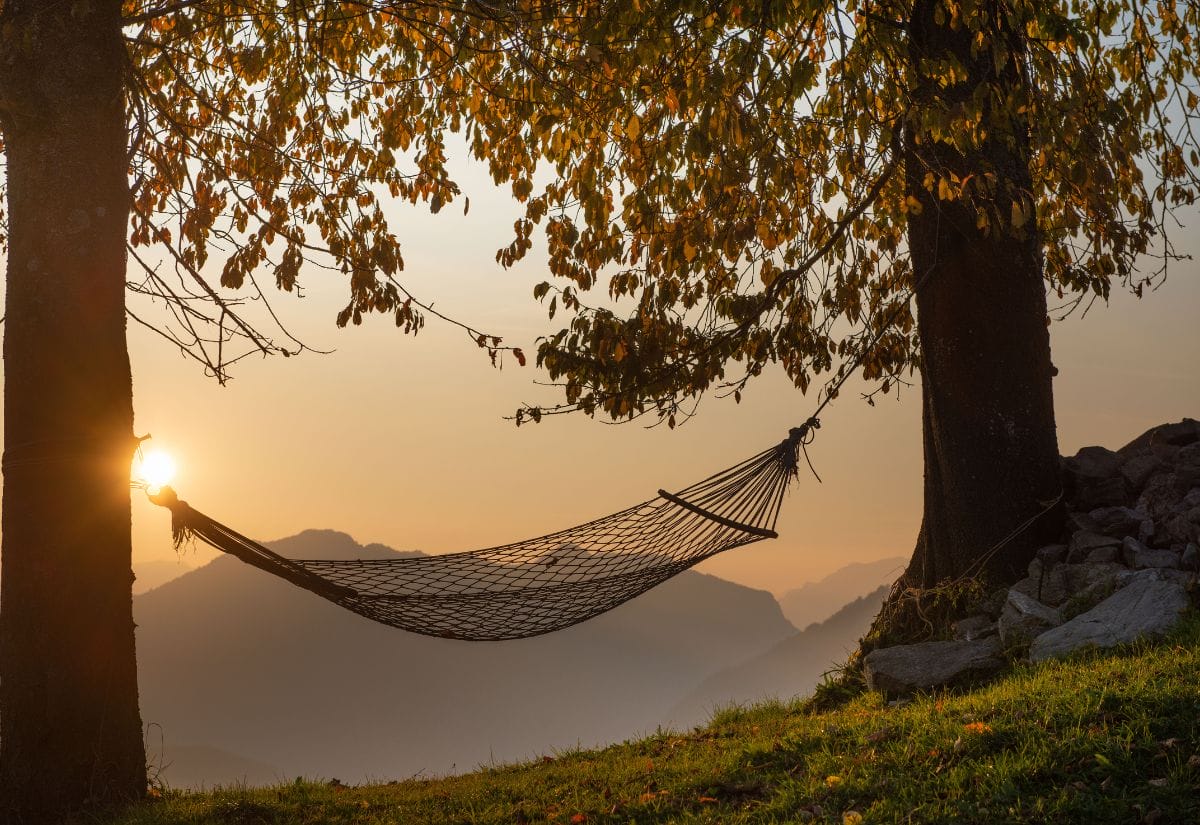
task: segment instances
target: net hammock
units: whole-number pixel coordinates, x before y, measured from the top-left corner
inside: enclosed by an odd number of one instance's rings
[[[777,536],[775,526],[789,481],[797,475],[799,456],[820,423],[813,417],[780,443],[736,465],[672,494],[662,489],[655,498],[596,520],[538,538],[486,549],[451,554],[383,559],[338,560],[285,558],[189,506],[166,486],[150,499],[171,511],[175,546],[195,537],[226,553],[374,621],[424,635],[465,640],[499,640],[525,638],[563,629],[608,611],[702,561],[725,551]]]

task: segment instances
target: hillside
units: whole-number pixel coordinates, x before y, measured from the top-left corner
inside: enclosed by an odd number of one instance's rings
[[[876,694],[859,696],[837,711],[816,712],[803,705],[767,705],[722,716],[689,734],[664,733],[599,751],[572,751],[524,765],[491,769],[448,779],[352,788],[330,783],[296,783],[265,791],[234,790],[211,794],[168,794],[106,821],[104,825],[176,825],[199,823],[386,825],[405,823],[559,823],[566,825],[639,822],[1012,823],[1187,823],[1200,821],[1200,698],[1194,680],[1200,666],[1200,618],[1194,614],[1165,642],[1079,656],[1069,660],[1019,666],[1002,680],[971,694],[926,696],[899,707],[885,708]]]
[[[734,704],[748,704],[770,699],[788,700],[809,695],[821,681],[824,674],[845,662],[879,611],[888,588],[880,587],[873,592],[852,602],[824,621],[810,626],[780,642],[764,653],[712,675],[673,709],[669,718],[676,724],[690,725],[706,721],[714,710]]]
[[[237,781],[260,785],[299,775],[337,777],[345,781],[437,775],[530,756],[556,748],[612,742],[656,729],[676,702],[712,673],[763,651],[795,632],[770,594],[690,571],[594,621],[542,638],[483,644],[428,638],[377,625],[227,556],[135,598],[142,717],[150,725],[149,759],[173,788]],[[330,531],[309,531],[271,546],[291,558],[396,556],[381,544],[361,548],[347,535]]]

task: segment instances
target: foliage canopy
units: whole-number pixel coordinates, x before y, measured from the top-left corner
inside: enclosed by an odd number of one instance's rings
[[[1180,0],[1076,2],[939,2],[938,18],[972,34],[974,52],[1020,68],[1024,89],[968,83],[960,64],[910,58],[907,3],[865,0],[563,2],[510,0],[407,4],[371,0],[125,0],[134,207],[129,239],[134,289],[165,303],[172,315],[155,326],[219,377],[246,353],[301,350],[288,335],[280,345],[242,316],[245,299],[269,299],[264,280],[287,292],[300,289],[314,266],[342,272],[349,288],[339,325],[386,312],[407,332],[419,331],[429,310],[397,280],[404,266],[400,241],[383,210],[389,196],[440,210],[460,197],[448,157],[454,131],[523,206],[498,261],[509,266],[528,254],[540,226],[554,279],[536,287],[551,316],[569,311],[569,325],[539,342],[538,363],[564,384],[566,404],[520,415],[579,410],[623,419],[653,410],[672,421],[684,402],[712,388],[735,392],[776,361],[800,389],[853,356],[885,393],[920,357],[908,301],[914,282],[905,242],[907,216],[922,205],[912,182],[944,201],[969,201],[986,231],[1039,233],[1047,283],[1068,309],[1119,284],[1138,293],[1164,275],[1174,253],[1166,234],[1173,210],[1197,198],[1198,5]],[[944,169],[904,170],[898,146],[906,129],[971,155],[983,139],[1014,122],[1027,123],[1032,162],[1033,190],[1015,192],[1001,171],[985,167],[965,176]],[[923,99],[915,93],[920,78],[934,78],[945,93]],[[496,359],[501,340],[465,327]],[[583,294],[603,283],[609,298],[589,306]]]

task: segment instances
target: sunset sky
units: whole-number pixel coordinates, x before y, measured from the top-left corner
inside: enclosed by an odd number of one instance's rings
[[[576,415],[518,428],[506,419],[522,401],[556,402],[555,391],[535,384],[546,376],[508,360],[500,371],[459,331],[432,319],[417,338],[403,336],[385,316],[340,331],[333,323],[346,291],[338,276],[314,268],[307,272],[303,301],[281,294],[275,307],[297,335],[313,348],[337,350],[331,355],[243,360],[223,388],[145,329],[130,327],[137,432],[174,456],[179,466],[175,487],[193,506],[253,537],[267,541],[311,528],[342,529],[360,542],[438,553],[489,546],[550,532],[652,497],[658,488],[677,489],[775,443],[806,418],[817,401],[791,388],[781,375],[766,375],[751,386],[740,405],[710,396],[697,416],[676,431],[633,424],[612,426]],[[920,393],[914,386],[869,408],[852,385],[826,412],[810,453],[823,483],[804,473],[785,502],[778,538],[709,561],[699,569],[779,593],[853,562],[909,554],[917,530],[921,503]],[[1164,287],[1140,301],[1123,293],[1052,328],[1060,448],[1068,454],[1087,444],[1119,446],[1154,424],[1200,414],[1200,262],[1175,263]],[[473,204],[467,217],[456,203],[435,216],[415,207],[396,207],[390,219],[405,248],[404,283],[421,299],[533,353],[537,337],[558,328],[530,294],[543,275],[538,249],[513,271],[501,270],[492,257],[507,242],[516,208],[506,192],[494,190],[474,167],[458,178]],[[173,559],[168,514],[134,494],[134,561]],[[1195,215],[1175,239],[1183,251],[1200,254]],[[184,553],[182,563],[193,566],[213,557],[206,547]]]

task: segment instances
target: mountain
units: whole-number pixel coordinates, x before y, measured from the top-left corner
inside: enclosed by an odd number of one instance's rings
[[[802,629],[813,623],[824,621],[846,604],[871,592],[881,585],[889,585],[900,576],[908,560],[900,557],[894,557],[866,563],[854,563],[840,569],[825,578],[786,592],[778,599],[784,614],[793,625]]]
[[[281,780],[301,775],[350,781],[438,774],[580,746],[620,740],[656,728],[687,691],[716,671],[764,651],[795,632],[770,594],[690,571],[592,621],[544,637],[496,643],[474,643],[423,637],[376,624],[229,557],[222,557],[134,599],[143,720],[154,725],[150,753],[161,760],[168,784],[179,786],[230,780],[229,771],[210,756],[219,752],[235,755],[239,763],[274,766]],[[271,545],[280,554],[298,558],[388,557],[399,555],[382,545],[359,546],[347,535],[330,531],[309,531]],[[197,752],[206,755],[203,771],[187,761]],[[246,782],[261,778],[247,769]]]
[[[844,662],[867,630],[881,607],[889,587],[883,586],[845,606],[824,622],[814,624],[782,641],[764,653],[714,674],[674,707],[668,716],[676,725],[689,726],[705,722],[715,709],[735,704],[748,704],[770,698],[789,699],[810,693],[829,669]]]
[[[132,568],[134,575],[133,594],[137,595],[146,592],[178,577],[191,570],[191,566],[180,561],[158,560],[135,563]]]

